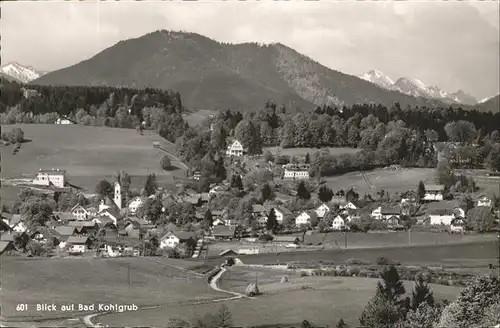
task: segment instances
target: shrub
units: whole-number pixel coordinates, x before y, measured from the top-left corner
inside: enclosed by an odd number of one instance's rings
[[[306,271],[300,271],[300,276],[303,277],[309,276],[308,272]]]
[[[171,162],[170,158],[166,155],[164,156],[163,156],[160,163],[163,170],[170,170],[172,169]]]
[[[389,259],[383,256],[379,257],[376,260],[377,265],[389,265],[390,263]]]
[[[370,264],[370,262],[362,259],[352,258],[350,259],[348,259],[346,263],[349,265],[366,265]]]

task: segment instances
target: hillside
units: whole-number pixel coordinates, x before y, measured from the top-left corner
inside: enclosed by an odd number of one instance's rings
[[[261,107],[268,100],[283,104],[293,109],[297,107],[307,110],[323,104],[337,105],[373,102],[388,105],[398,102],[403,106],[414,105],[434,107],[443,105],[442,102],[408,96],[396,91],[389,91],[356,77],[332,70],[282,44],[260,45],[255,43],[235,44],[220,43],[195,33],[157,31],[138,38],[119,42],[89,59],[67,68],[49,73],[30,83],[45,85],[95,85],[124,86],[135,88],[150,87],[172,89],[179,92],[182,96],[184,105],[189,109],[210,109],[229,108],[240,109]]]
[[[25,138],[31,141],[22,144],[20,151],[14,156],[11,150],[12,146],[2,146],[2,170],[3,178],[17,178],[33,176],[40,168],[47,169],[55,168],[66,169],[69,181],[74,184],[92,191],[98,181],[105,178],[112,180],[118,170],[124,170],[132,176],[133,188],[142,187],[142,182],[148,174],[155,173],[159,181],[169,183],[173,182],[173,175],[180,177],[185,177],[185,166],[171,155],[172,165],[178,168],[171,172],[163,171],[160,167],[160,161],[166,152],[152,147],[152,140],[161,140],[164,149],[171,154],[175,153],[174,145],[153,134],[141,136],[135,130],[103,127],[95,127],[79,125],[26,124],[15,125],[23,130]],[[2,131],[10,131],[14,125],[2,125]]]
[[[500,94],[496,96],[491,98],[484,102],[476,106],[481,110],[484,111],[490,111],[494,113],[499,113],[500,111]]]

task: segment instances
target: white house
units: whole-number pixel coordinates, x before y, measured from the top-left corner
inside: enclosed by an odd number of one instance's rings
[[[159,247],[162,249],[167,248],[174,248],[179,244],[186,241],[191,240],[196,241],[196,236],[194,232],[174,232],[170,231],[161,238]]]
[[[52,185],[60,188],[64,188],[65,182],[65,177],[66,171],[64,170],[56,169],[52,168],[51,170],[45,170],[39,169],[36,176],[33,181],[33,184],[47,186]]]
[[[288,164],[283,166],[284,170],[284,172],[283,179],[288,180],[305,180],[310,178],[309,173],[310,165],[306,164]]]
[[[67,241],[66,244],[68,247],[68,252],[71,254],[81,254],[87,251],[88,248],[90,244],[90,239],[86,236],[69,236]]]
[[[425,201],[440,201],[444,199],[443,196],[444,191],[445,187],[444,185],[425,185],[425,195],[423,199]]]
[[[75,124],[75,122],[70,119],[69,118],[65,116],[62,116],[56,120],[55,124],[66,124],[64,125],[71,124]]]
[[[144,205],[144,202],[142,198],[138,196],[137,196],[128,202],[128,207],[129,211],[131,214],[135,214],[138,209]]]
[[[267,216],[258,216],[256,220],[258,224],[260,227],[264,227],[266,224],[268,219]]]
[[[339,206],[340,209],[355,210],[358,208],[351,202],[348,202],[344,205]]]
[[[393,216],[399,216],[401,213],[401,209],[398,207],[379,207],[372,211],[371,216],[373,219],[380,220],[385,220],[390,218]]]
[[[437,210],[430,211],[429,216],[431,226],[432,225],[451,225],[452,220],[456,217],[455,216],[452,209],[435,209]]]
[[[109,207],[97,213],[97,216],[104,216],[110,218],[116,226],[121,214],[115,209],[117,208]]]
[[[339,215],[333,220],[332,225],[332,229],[335,231],[340,231],[345,229],[346,227],[346,220]]]
[[[72,215],[76,217],[77,220],[86,220],[90,216],[90,212],[82,206],[80,204],[76,204],[70,211]]]
[[[454,218],[451,222],[450,228],[450,232],[455,233],[460,233],[464,232],[466,224],[466,223],[465,219],[461,218]]]
[[[284,219],[292,215],[292,212],[291,212],[287,209],[283,207],[279,207],[267,206],[269,214],[272,209],[274,209],[274,214],[275,212],[276,219],[279,224],[283,224]]]
[[[233,140],[227,148],[226,153],[227,156],[242,156],[243,154],[243,145],[237,140]]]
[[[322,218],[331,210],[329,206],[325,204],[323,204],[319,206],[315,211],[318,217],[318,218]]]
[[[491,207],[492,205],[492,200],[488,197],[485,195],[481,195],[477,200],[477,206],[480,207],[484,206],[487,207]]]
[[[9,223],[10,228],[15,232],[20,233],[26,232],[27,231],[27,227],[26,223],[22,220],[21,215],[17,214],[14,214],[12,217],[11,221]]]
[[[312,219],[316,216],[317,216],[316,212],[312,211],[304,211],[297,216],[295,220],[295,225],[298,226],[310,224]]]

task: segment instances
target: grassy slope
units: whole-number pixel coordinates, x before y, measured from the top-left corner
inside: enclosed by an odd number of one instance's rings
[[[174,276],[187,277],[180,270],[150,260],[138,258],[104,259],[32,259],[9,257],[3,256],[1,262],[2,292],[0,296],[0,302],[2,306],[2,312],[5,317],[10,317],[32,315],[42,315],[35,311],[34,304],[40,303],[71,304],[95,304],[99,303],[148,305],[171,304],[192,300],[198,300],[220,298],[226,295],[212,290],[203,278],[192,276],[188,279],[175,279]],[[16,312],[15,308],[17,303],[27,303],[30,311],[24,312]],[[129,269],[131,285],[129,290]]]
[[[244,299],[225,302],[233,316],[233,324],[237,326],[277,323],[296,323],[306,319],[317,324],[334,325],[341,317],[352,325],[356,324],[363,307],[374,293],[377,280],[360,278],[300,277],[292,276],[287,286],[280,284],[281,272],[243,269],[246,273],[237,268],[231,268],[221,282],[222,287],[238,290],[244,289],[248,283],[255,281],[255,275],[259,276],[259,284],[265,294],[254,301]],[[160,309],[146,310],[136,314],[126,313],[100,317],[98,321],[111,325],[118,325],[126,323],[130,325],[149,325],[164,326],[170,318],[183,318],[190,319],[197,316],[202,316],[206,313],[217,311],[219,305],[211,304],[205,304],[183,308],[175,307]],[[460,293],[460,288],[441,286],[432,286],[437,297],[451,299],[455,298]],[[406,290],[411,291],[411,284],[406,284]],[[310,288],[301,289],[304,284]]]
[[[315,153],[321,149],[313,148],[286,148],[284,149],[280,147],[264,147],[263,151],[267,150],[274,154],[278,153],[278,151],[281,155],[296,156],[305,156],[308,152],[311,157]],[[343,148],[327,147],[331,155],[352,154],[361,150],[354,148]]]
[[[141,187],[145,176],[149,173],[155,173],[159,182],[171,182],[173,175],[181,177],[185,175],[185,166],[171,155],[172,163],[177,169],[171,172],[165,172],[160,167],[160,161],[165,152],[152,147],[152,140],[162,140],[159,136],[145,132],[145,136],[140,136],[135,130],[73,125],[17,124],[25,132],[25,138],[33,140],[22,145],[18,154],[12,156],[11,147],[0,146],[7,150],[2,152],[2,173],[4,177],[14,177],[33,176],[39,168],[49,169],[54,168],[66,169],[70,183],[93,190],[97,182],[102,178],[112,179],[118,170],[123,169],[132,176],[132,187]],[[163,147],[171,154],[175,154],[175,147],[172,143],[161,141]],[[13,126],[2,126],[5,131],[9,131]]]

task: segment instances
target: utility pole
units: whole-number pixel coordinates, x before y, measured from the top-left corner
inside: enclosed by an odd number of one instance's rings
[[[346,229],[344,233],[345,237],[345,249],[347,249],[348,245],[347,247],[348,242],[347,233],[348,233]]]
[[[129,291],[131,291],[131,274],[130,267],[130,263],[128,263],[128,283]]]
[[[411,228],[409,228],[408,231],[408,245],[411,245]]]

